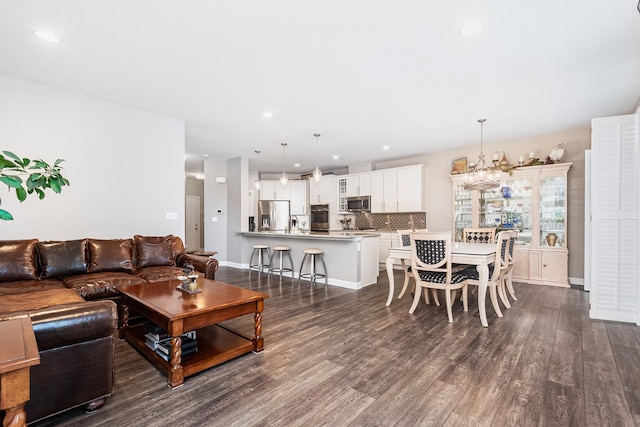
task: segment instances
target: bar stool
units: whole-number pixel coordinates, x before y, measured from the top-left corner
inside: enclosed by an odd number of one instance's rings
[[[284,272],[291,272],[292,280],[294,275],[293,270],[293,263],[290,252],[290,247],[282,245],[277,245],[272,248],[271,256],[269,262],[269,266],[268,270],[270,275],[275,271],[279,273],[282,277]],[[288,256],[291,267],[289,268],[283,266],[283,255],[285,251]],[[279,267],[274,269],[273,263],[273,259],[277,252],[279,255]]]
[[[268,259],[270,259],[271,256],[269,252],[269,245],[264,245],[258,244],[253,246],[253,250],[250,259],[250,270],[257,269],[256,271],[261,272],[266,268],[268,269],[269,265],[264,262],[264,256],[265,252]],[[258,264],[252,264],[252,261],[257,252],[258,258]]]
[[[312,285],[315,282],[317,278],[325,278],[325,285],[328,285],[327,271],[325,263],[323,257],[323,250],[318,248],[308,248],[303,251],[304,255],[300,268],[299,275],[299,284],[302,277],[303,278],[308,278],[311,282]],[[318,257],[322,263],[324,270],[324,274],[316,273],[316,257]],[[302,272],[307,256],[310,256],[310,272],[302,274]]]

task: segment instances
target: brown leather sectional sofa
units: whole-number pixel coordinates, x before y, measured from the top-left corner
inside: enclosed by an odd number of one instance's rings
[[[213,280],[219,264],[216,259],[186,254],[181,239],[175,236],[135,236],[131,239],[84,239],[68,241],[41,242],[36,239],[26,240],[0,241],[0,321],[29,314],[31,318],[42,363],[31,368],[31,397],[25,406],[28,423],[83,404],[88,411],[99,408],[112,393],[114,381],[114,341],[118,323],[118,287],[133,284],[141,284],[173,279],[180,274],[185,263],[193,265],[200,275]],[[11,338],[1,336],[0,341]]]

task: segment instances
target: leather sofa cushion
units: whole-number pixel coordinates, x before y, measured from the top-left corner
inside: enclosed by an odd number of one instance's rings
[[[29,240],[10,240],[0,241],[0,282],[8,282],[22,280],[37,279],[37,271],[36,248],[37,239]]]
[[[38,242],[37,246],[40,258],[41,268],[41,273],[43,278],[53,278],[75,274],[86,273],[87,269],[86,249],[87,245],[86,239],[78,240],[50,242]]]
[[[37,292],[33,292],[20,294],[0,296],[0,313],[30,312],[31,311],[60,305],[81,302],[85,301],[73,291],[69,289],[50,289]]]
[[[37,292],[49,289],[67,289],[61,281],[56,279],[43,279],[39,280],[24,280],[9,282],[3,282],[0,286],[0,296],[5,295],[23,294],[24,293]]]
[[[147,267],[136,271],[135,275],[142,278],[148,282],[157,282],[170,280],[174,280],[180,275],[184,274],[183,269],[175,266],[154,266],[152,267]]]
[[[91,300],[119,296],[117,288],[122,286],[147,283],[144,279],[134,274],[123,272],[102,272],[98,273],[70,276],[61,280],[67,288],[71,289],[86,300]]]
[[[112,239],[108,240],[88,239],[88,245],[89,261],[87,271],[89,273],[96,273],[108,271],[114,272],[115,271],[129,272],[133,271],[132,252],[133,247],[131,239]]]
[[[134,237],[136,264],[136,269],[153,266],[174,265],[173,248],[173,235],[163,236],[145,236],[135,235]]]

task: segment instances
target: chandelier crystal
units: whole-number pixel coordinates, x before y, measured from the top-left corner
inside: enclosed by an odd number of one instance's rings
[[[480,152],[477,163],[469,168],[469,171],[465,177],[464,189],[469,190],[482,190],[496,188],[500,187],[500,173],[489,167],[485,160],[485,156],[483,152],[483,125],[486,119],[479,119],[477,120],[480,124]]]
[[[261,188],[261,183],[259,177],[259,158],[260,150],[256,150],[254,151],[256,154],[256,171],[257,175],[254,184],[256,190],[260,190]]]
[[[322,176],[322,172],[319,168],[318,163],[318,140],[321,135],[319,133],[315,133],[314,136],[316,139],[316,166],[312,174],[315,181],[318,182],[320,181]]]
[[[280,182],[283,187],[286,187],[288,180],[287,176],[285,172],[285,149],[287,145],[288,144],[283,142],[281,145],[283,148],[283,172],[281,178],[280,177]]]

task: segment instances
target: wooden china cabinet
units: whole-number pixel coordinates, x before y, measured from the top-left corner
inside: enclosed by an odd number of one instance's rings
[[[567,174],[572,162],[538,166],[527,166],[514,169],[511,174],[501,173],[500,187],[486,190],[464,190],[465,175],[450,175],[453,185],[453,227],[455,241],[462,241],[462,229],[466,227],[495,227],[499,230],[517,230],[519,234],[515,250],[516,261],[513,272],[513,280],[525,283],[569,287],[568,273],[567,222]]]

